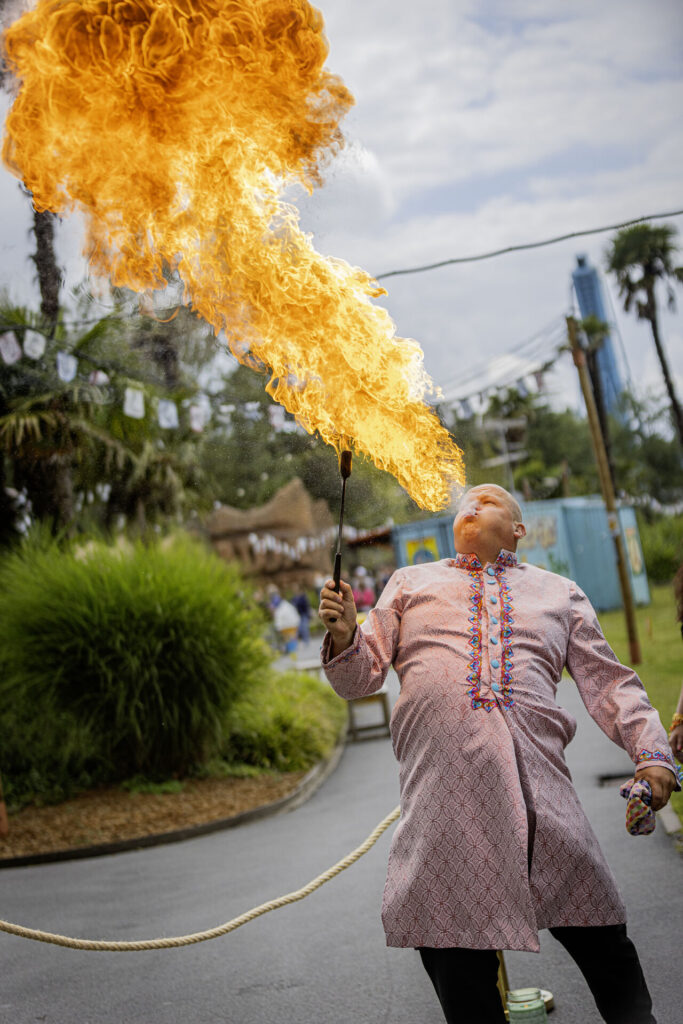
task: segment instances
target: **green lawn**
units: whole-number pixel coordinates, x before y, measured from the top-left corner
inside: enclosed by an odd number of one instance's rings
[[[683,644],[677,619],[673,591],[670,586],[651,587],[652,605],[637,610],[637,624],[642,653],[642,664],[635,667],[647,690],[650,700],[659,712],[664,727],[668,730],[677,702],[683,680]],[[624,614],[620,611],[600,613],[600,622],[607,638],[623,664],[629,664],[629,653]],[[683,822],[683,792],[672,794],[672,804]]]

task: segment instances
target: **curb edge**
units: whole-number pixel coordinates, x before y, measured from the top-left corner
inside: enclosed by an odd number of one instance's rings
[[[92,858],[176,843],[246,824],[280,813],[293,810],[308,800],[335,770],[345,749],[346,729],[343,730],[329,758],[318,762],[306,774],[293,792],[279,799],[232,816],[172,831],[88,846],[0,859],[0,870],[4,869]]]

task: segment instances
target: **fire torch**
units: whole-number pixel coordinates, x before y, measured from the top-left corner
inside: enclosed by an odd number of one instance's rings
[[[339,462],[342,485],[339,524],[337,546],[335,557],[333,576],[334,582],[334,588],[337,593],[340,593],[341,566],[341,551],[345,496],[346,482],[351,473],[352,467],[352,452],[349,450],[342,450]],[[332,618],[330,622],[337,622],[336,618]]]

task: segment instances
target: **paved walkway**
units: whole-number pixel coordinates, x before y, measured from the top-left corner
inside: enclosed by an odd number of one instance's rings
[[[262,917],[225,938],[182,950],[121,954],[76,952],[0,935],[0,1022],[19,1024],[339,1024],[444,1024],[428,981],[414,951],[386,949],[379,914],[389,841],[387,834],[363,860],[304,901]],[[193,932],[218,924],[269,898],[296,889],[355,847],[398,802],[396,770],[389,740],[381,739],[348,746],[338,769],[308,803],[295,811],[185,843],[102,858],[0,872],[0,916],[28,925],[79,936],[126,939]],[[623,829],[624,805],[615,788],[598,787],[598,774],[629,773],[629,761],[588,719],[571,683],[562,683],[561,699],[579,719],[578,735],[567,754],[577,787],[625,895],[630,922],[656,1002],[659,1024],[681,1024],[683,1000],[680,981],[681,863],[671,840],[658,828],[652,837],[630,838]],[[554,991],[557,1007],[550,1019],[555,1024],[596,1024],[599,1020],[583,981],[561,948],[545,932],[541,954],[507,954],[511,985],[538,984]],[[398,686],[394,677],[389,684],[394,697]]]

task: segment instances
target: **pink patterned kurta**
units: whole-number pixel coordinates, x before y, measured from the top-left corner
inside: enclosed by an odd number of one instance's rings
[[[495,564],[482,567],[474,554],[397,570],[347,650],[330,660],[330,634],[323,643],[323,665],[335,692],[350,700],[379,690],[393,662],[402,686],[391,719],[392,742],[400,770],[401,817],[392,840],[382,914],[388,946],[539,950],[538,930],[550,926],[615,924],[625,921],[625,907],[574,789],[563,754],[577,727],[573,716],[556,704],[556,690],[565,665],[573,676],[588,711],[605,733],[625,750],[636,764],[652,761],[673,767],[666,734],[636,674],[619,663],[603,636],[590,602],[574,582],[528,564],[518,564],[514,554],[502,550]]]

